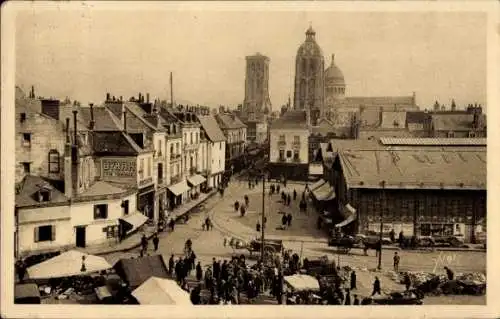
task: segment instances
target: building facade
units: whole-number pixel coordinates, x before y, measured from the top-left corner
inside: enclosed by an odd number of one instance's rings
[[[207,164],[206,174],[207,184],[208,188],[218,188],[222,180],[225,169],[226,138],[219,126],[214,116],[210,114],[204,113],[204,115],[199,115],[198,118],[201,124],[203,134],[207,142],[207,151],[205,160]]]
[[[247,127],[235,114],[220,109],[219,112],[215,116],[217,122],[220,128],[223,132],[226,138],[226,146],[225,157],[226,155],[225,166],[226,170],[230,170],[233,172],[239,172],[243,167],[242,157],[243,157],[246,147],[247,135]]]
[[[272,109],[269,94],[269,58],[259,53],[246,57],[245,95],[242,112],[243,111],[249,119],[255,118],[260,114],[269,114]]]

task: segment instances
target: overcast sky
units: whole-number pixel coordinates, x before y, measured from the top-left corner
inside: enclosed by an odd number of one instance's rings
[[[244,100],[245,56],[259,52],[270,57],[270,96],[275,111],[293,94],[292,86],[296,51],[305,38],[305,32],[310,23],[317,33],[316,38],[324,53],[326,66],[330,64],[332,52],[344,75],[347,85],[346,96],[384,96],[411,95],[415,90],[418,104],[423,108],[431,106],[436,99],[448,105],[453,97],[460,106],[471,102],[486,103],[486,16],[480,13],[442,13],[278,12],[227,12],[203,10],[191,11],[98,11],[88,9],[77,11],[53,11],[28,10],[18,15],[16,35],[16,83],[25,89],[34,84],[38,95],[75,98],[84,103],[103,101],[106,92],[128,98],[141,92],[150,92],[151,97],[166,98],[169,94],[169,71],[174,73],[174,98],[215,107],[220,104],[234,107]]]

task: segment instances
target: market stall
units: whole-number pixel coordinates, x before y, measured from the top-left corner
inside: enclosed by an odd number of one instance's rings
[[[145,281],[145,282],[132,292],[132,296],[137,300],[139,304],[146,305],[192,305],[189,294],[180,288],[178,284],[173,280],[155,277],[151,277]]]
[[[284,279],[287,288],[293,292],[312,291],[320,291],[320,286],[318,281],[315,277],[307,275],[299,274],[289,276],[285,276]]]
[[[98,256],[90,255],[74,250],[70,250],[40,263],[32,266],[27,269],[27,274],[29,279],[35,279],[33,280],[41,279],[60,278],[65,277],[86,275],[110,269],[112,266],[103,258]]]

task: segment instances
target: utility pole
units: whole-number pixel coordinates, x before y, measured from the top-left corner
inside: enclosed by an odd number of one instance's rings
[[[261,225],[261,261],[264,262],[264,238],[265,218],[265,175],[263,172],[262,177],[262,213],[261,220],[262,218]]]
[[[380,184],[382,188],[381,191],[381,200],[380,221],[380,231],[378,247],[376,248],[379,248],[378,257],[378,270],[382,270],[382,249],[383,229],[383,214],[385,207],[385,181],[382,181]]]

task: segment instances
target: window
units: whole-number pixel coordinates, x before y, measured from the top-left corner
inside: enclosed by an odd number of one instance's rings
[[[51,193],[50,190],[44,189],[38,191],[38,201],[41,202],[46,202],[50,201],[51,197]]]
[[[190,135],[190,144],[193,144],[193,132],[191,132]]]
[[[219,149],[222,150],[222,144],[223,143],[219,142]]]
[[[300,136],[294,136],[294,143],[300,143]]]
[[[23,146],[26,147],[31,147],[31,143],[32,135],[31,133],[23,133]]]
[[[144,177],[144,159],[140,159],[139,169],[138,174],[139,172],[139,178],[142,180]]]
[[[280,150],[279,153],[279,158],[280,160],[284,160],[285,158],[285,152],[284,150]]]
[[[151,158],[149,158],[147,164],[147,177],[148,177],[152,176],[151,169]]]
[[[180,154],[180,153],[179,149],[180,147],[179,143],[176,143],[176,155]]]
[[[285,135],[280,135],[279,137],[279,141],[285,141]]]
[[[121,206],[122,206],[123,215],[128,215],[129,213],[129,200],[125,200],[123,201]]]
[[[288,150],[286,154],[287,154],[287,158],[291,158],[292,156],[292,151]]]
[[[34,231],[35,231],[34,236],[34,240],[35,242],[54,241],[55,239],[55,227],[52,225],[46,225],[44,226],[36,227]]]
[[[103,227],[103,232],[106,233],[106,238],[108,239],[118,237],[118,227],[117,225],[113,225],[111,226]]]
[[[108,215],[108,205],[106,204],[100,204],[98,205],[94,205],[94,219],[106,219]]]
[[[20,122],[23,123],[25,122],[27,117],[26,118],[26,113],[20,113]]]
[[[454,132],[453,131],[449,131],[447,134],[448,139],[449,138],[453,138],[454,136]]]
[[[295,160],[299,160],[299,151],[295,150],[293,153],[293,159]]]
[[[171,144],[170,149],[170,154],[171,152],[170,156],[173,157],[175,155],[174,152],[174,148],[173,144]]]
[[[187,143],[187,133],[184,133],[184,143],[188,144]]]
[[[52,150],[50,150],[48,155],[49,157],[48,161],[49,169],[49,173],[59,173],[60,171],[60,156],[58,151],[54,149]]]
[[[163,142],[159,141],[158,146],[158,156],[161,157],[162,155],[162,143]]]
[[[23,164],[22,162],[24,174],[30,174],[31,168],[30,170],[31,165],[32,164],[28,162],[24,162]]]

